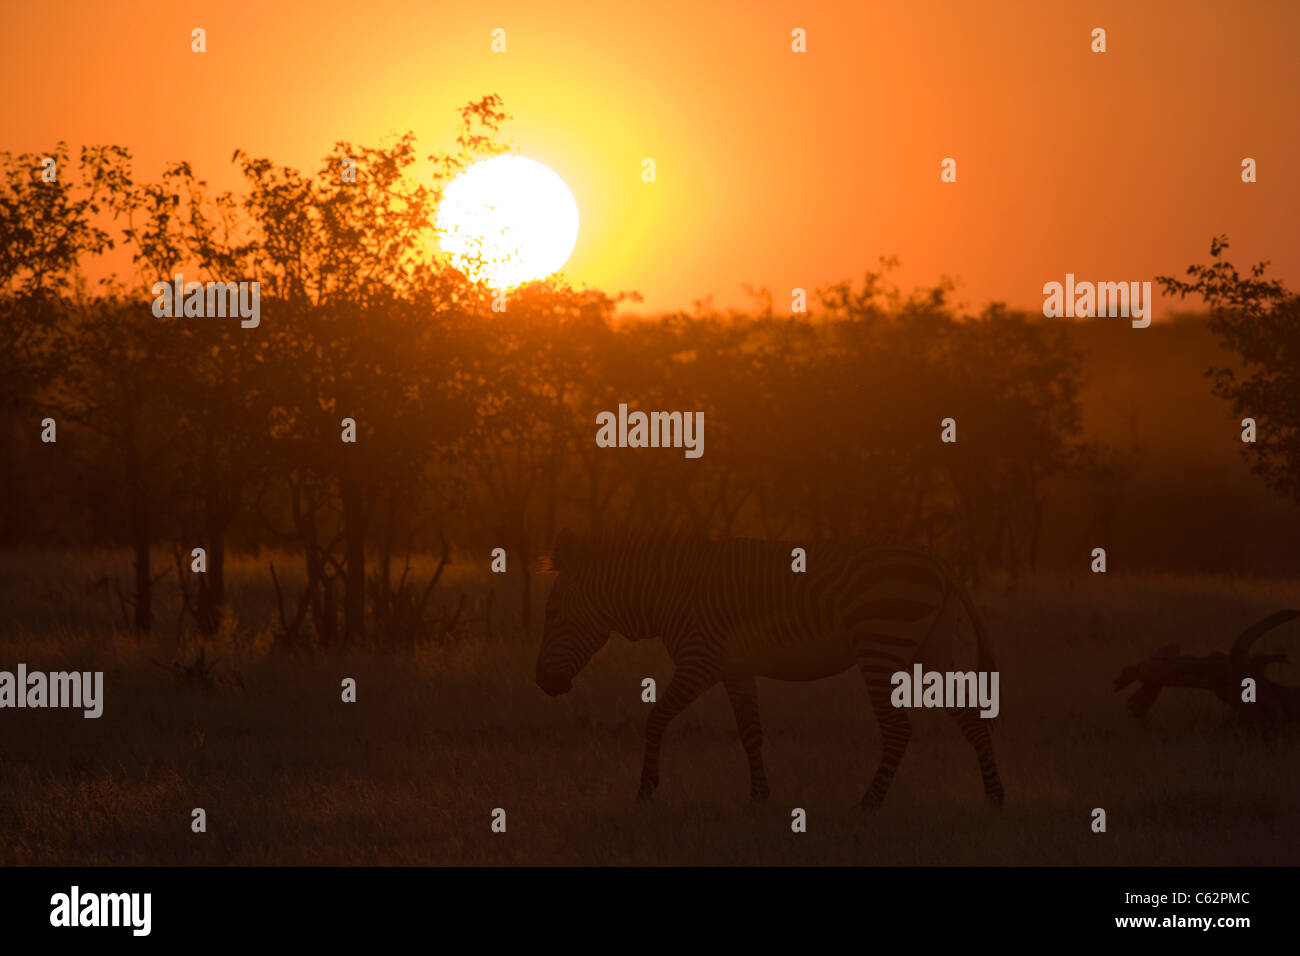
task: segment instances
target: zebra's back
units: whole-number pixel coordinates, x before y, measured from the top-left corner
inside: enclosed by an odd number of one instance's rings
[[[856,664],[875,662],[892,669],[908,665],[931,631],[949,590],[946,572],[934,557],[920,550],[854,540],[820,541],[803,544],[739,540],[715,544],[700,566],[693,597],[695,616],[709,638],[725,642],[724,669],[728,672],[788,680],[812,680],[839,673]],[[797,546],[806,551],[806,571],[793,571],[791,552]]]

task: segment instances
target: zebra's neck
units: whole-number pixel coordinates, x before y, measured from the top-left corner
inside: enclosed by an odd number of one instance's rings
[[[612,629],[633,640],[663,636],[674,626],[685,611],[692,582],[697,579],[709,545],[707,541],[678,538],[648,538],[621,542],[605,551],[601,557],[602,601]]]

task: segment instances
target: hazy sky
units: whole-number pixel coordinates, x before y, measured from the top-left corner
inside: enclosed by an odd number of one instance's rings
[[[1073,271],[1080,279],[1143,280],[1207,259],[1210,236],[1227,231],[1234,263],[1270,258],[1278,275],[1300,286],[1300,243],[1296,242],[1300,2],[1230,2],[792,2],[405,2],[54,2],[9,3],[0,35],[0,150],[43,151],[56,141],[122,143],[135,152],[139,177],[156,177],[168,160],[187,159],[216,186],[234,187],[233,149],[311,168],[337,139],[374,144],[407,129],[419,135],[422,154],[449,147],[459,105],[494,91],[515,118],[506,131],[523,152],[559,172],[577,197],[583,227],[566,273],[575,284],[642,292],[644,311],[684,309],[711,292],[719,306],[746,305],[743,283],[770,286],[788,307],[789,292],[859,275],[882,255],[899,255],[904,288],[954,276],[959,300],[977,308],[993,298],[1040,310],[1043,283]],[[1259,183],[1242,184],[1239,163],[1248,155],[1259,162]],[[1106,28],[1108,53],[1089,52],[1092,28]],[[940,161],[956,158],[958,183],[940,183]],[[207,30],[208,53],[191,54],[190,30]],[[807,30],[807,54],[789,50],[794,27]],[[656,159],[658,182],[641,182],[642,158]],[[494,27],[506,29],[507,53],[490,52]]]

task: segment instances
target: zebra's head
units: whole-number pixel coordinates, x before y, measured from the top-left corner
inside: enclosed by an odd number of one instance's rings
[[[537,663],[536,679],[540,688],[551,696],[567,693],[572,688],[572,680],[610,637],[611,628],[592,600],[595,584],[592,575],[593,563],[584,560],[583,549],[573,534],[562,530],[557,537],[551,560],[551,569],[559,572],[547,601],[542,642]]]

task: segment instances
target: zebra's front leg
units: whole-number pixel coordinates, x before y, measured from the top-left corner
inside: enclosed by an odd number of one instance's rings
[[[752,676],[733,676],[725,679],[724,683],[735,717],[739,735],[748,757],[751,780],[751,798],[758,803],[768,800],[769,792],[762,757],[763,738],[758,705],[756,679]]]
[[[672,679],[664,694],[653,706],[647,721],[644,760],[638,799],[649,800],[659,783],[659,758],[662,739],[669,722],[718,681],[720,675],[712,662],[696,658],[678,662]]]

